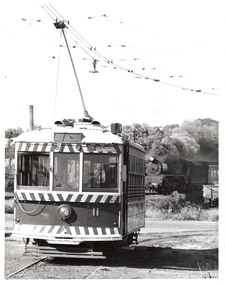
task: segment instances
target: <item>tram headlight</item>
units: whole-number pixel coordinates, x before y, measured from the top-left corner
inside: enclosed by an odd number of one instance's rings
[[[61,205],[60,205],[58,209],[58,214],[61,219],[64,220],[68,219],[71,215],[72,211],[70,206],[65,204]]]

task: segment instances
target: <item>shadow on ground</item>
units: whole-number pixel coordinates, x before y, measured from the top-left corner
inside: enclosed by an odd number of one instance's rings
[[[190,250],[186,249],[179,249],[155,247],[139,246],[130,249],[124,249],[120,251],[117,255],[110,259],[103,260],[83,259],[71,259],[55,258],[51,260],[47,260],[46,262],[56,265],[66,266],[69,265],[82,265],[107,266],[111,267],[120,266],[124,266],[132,268],[149,269],[159,269],[161,268],[168,269],[200,271],[211,271],[218,270],[218,249],[209,249],[199,250],[195,249]]]

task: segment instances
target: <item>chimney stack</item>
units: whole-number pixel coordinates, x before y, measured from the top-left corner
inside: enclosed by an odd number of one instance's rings
[[[29,131],[32,131],[34,127],[33,112],[33,105],[30,105],[29,108]]]

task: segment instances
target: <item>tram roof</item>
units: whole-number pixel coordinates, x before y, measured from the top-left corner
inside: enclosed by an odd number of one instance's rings
[[[54,142],[54,134],[82,134],[80,143],[115,143],[122,144],[123,142],[122,137],[114,134],[110,131],[103,127],[90,124],[86,123],[82,123],[80,124],[74,124],[74,127],[54,126],[53,128],[37,130],[28,131],[21,134],[15,138],[15,142]]]

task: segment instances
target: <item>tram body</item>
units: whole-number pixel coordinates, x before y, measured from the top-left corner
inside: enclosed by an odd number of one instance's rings
[[[55,126],[51,129],[44,129],[22,133],[16,140],[15,160],[16,174],[15,180],[14,234],[23,238],[25,242],[25,254],[68,257],[83,257],[104,258],[109,252],[113,252],[118,246],[131,244],[136,241],[138,233],[145,223],[145,150],[139,145],[135,144],[124,138],[116,130],[119,124],[112,124],[112,131],[107,131],[98,124],[94,124],[90,122],[78,122],[71,127]]]

